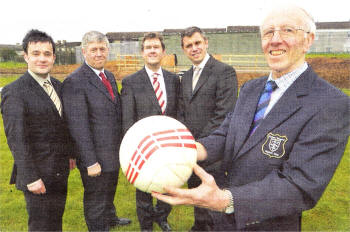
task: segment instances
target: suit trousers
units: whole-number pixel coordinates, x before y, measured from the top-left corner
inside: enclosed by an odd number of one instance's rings
[[[66,201],[67,193],[67,178],[63,176],[62,181],[53,183],[49,185],[45,185],[47,192],[44,194],[34,194],[28,191],[23,191],[26,202],[26,206],[28,214],[28,231],[62,231],[62,219],[64,211]]]
[[[115,195],[117,183],[118,183],[118,171],[108,172],[102,172],[100,176],[93,177],[89,177],[86,170],[80,170],[80,172],[84,188],[84,214],[86,223],[89,231],[109,231],[109,224],[110,220],[116,217],[116,211],[115,207],[113,203]]]
[[[163,201],[157,200],[156,206],[154,208],[153,205],[153,198],[150,193],[143,192],[137,189],[136,192],[136,200],[137,214],[140,225],[141,231],[148,231],[153,229],[153,222],[159,222],[166,221],[169,214],[170,214],[171,210],[171,206]]]

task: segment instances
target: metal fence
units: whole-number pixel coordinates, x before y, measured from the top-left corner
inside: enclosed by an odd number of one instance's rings
[[[264,55],[214,55],[215,58],[229,65],[234,67],[238,71],[248,71],[250,72],[255,71],[259,72],[268,70],[268,66],[265,60]],[[144,65],[144,61],[141,55],[136,54],[122,55],[115,55],[115,59],[111,60],[114,62],[118,69],[123,70],[134,70],[141,69]],[[190,64],[180,65],[174,65],[175,62],[169,62],[173,64],[170,64],[167,62],[162,62],[162,67],[170,71],[175,72],[179,72],[187,70],[192,66]]]

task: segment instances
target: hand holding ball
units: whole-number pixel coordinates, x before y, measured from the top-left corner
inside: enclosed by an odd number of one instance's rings
[[[180,122],[172,118],[165,116],[150,116],[135,123],[126,133],[122,141],[120,149],[120,162],[122,170],[130,183],[140,190],[146,192],[164,192],[163,187],[168,186],[181,187],[188,179],[192,173],[193,166],[195,165],[197,157],[197,153],[195,141],[189,130]]]

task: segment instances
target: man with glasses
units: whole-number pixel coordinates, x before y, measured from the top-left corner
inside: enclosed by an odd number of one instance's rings
[[[207,137],[199,140],[197,145],[198,159],[213,162],[222,158],[225,183],[225,189],[219,189],[212,176],[198,166],[193,169],[203,182],[198,188],[189,190],[168,187],[166,190],[169,195],[153,194],[157,198],[172,204],[188,204],[211,209],[216,230],[232,231],[230,230],[300,231],[302,212],[314,207],[331,179],[344,152],[350,131],[349,124],[349,111],[350,99],[343,93],[319,77],[305,61],[305,55],[313,42],[316,28],[313,20],[305,10],[294,6],[285,6],[273,10],[265,19],[261,27],[262,48],[271,71],[269,76],[249,81],[241,88],[235,111],[229,114],[218,130]]]

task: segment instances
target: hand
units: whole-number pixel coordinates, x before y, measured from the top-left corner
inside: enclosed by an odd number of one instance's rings
[[[197,142],[194,143],[196,143],[197,151],[197,159],[198,161],[202,161],[206,159],[207,157],[207,152],[205,148],[201,143]]]
[[[167,196],[159,193],[153,192],[152,196],[160,200],[168,203],[172,205],[190,205],[199,207],[206,208],[216,211],[223,211],[230,202],[230,200],[226,193],[217,186],[213,176],[204,171],[199,165],[195,165],[193,169],[195,173],[201,180],[202,184],[196,188],[190,189],[185,189],[170,187],[166,187],[163,189],[167,192]]]
[[[88,176],[93,177],[99,176],[101,173],[101,167],[99,163],[98,162],[93,165],[87,168],[88,174]]]
[[[72,169],[76,168],[76,160],[74,159],[69,159],[69,164],[70,170],[74,170]]]
[[[41,179],[38,180],[32,183],[27,185],[28,190],[33,193],[36,194],[44,194],[46,193],[46,189],[44,183]]]

